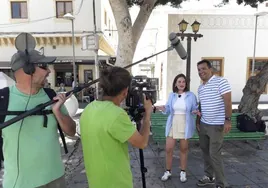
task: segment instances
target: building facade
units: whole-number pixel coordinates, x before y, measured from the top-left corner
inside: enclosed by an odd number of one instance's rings
[[[197,62],[203,59],[207,59],[210,60],[214,68],[214,74],[225,77],[231,85],[232,89],[232,98],[233,102],[239,102],[243,94],[243,89],[247,81],[251,74],[254,45],[254,38],[255,16],[252,14],[223,14],[219,12],[212,14],[185,14],[169,14],[168,19],[168,32],[179,32],[178,28],[178,24],[183,18],[190,24],[196,20],[201,23],[199,33],[204,36],[196,41],[192,40],[191,57],[191,90],[196,93],[201,81],[198,75],[197,66],[196,67]],[[268,16],[259,16],[258,20],[256,44],[256,60],[254,68],[254,74],[257,74],[268,61],[268,54],[266,48],[268,40]],[[166,96],[171,90],[171,85],[174,78],[177,74],[181,72],[185,73],[186,65],[186,60],[181,60],[175,51],[169,53],[167,58],[166,71],[167,81]],[[268,101],[267,87],[265,91],[261,96],[259,100],[263,102]],[[182,45],[186,48],[186,40],[184,40]],[[187,32],[192,32],[189,26]]]
[[[81,37],[92,35],[94,32],[93,0],[47,0],[43,1],[21,0],[2,0],[0,3],[1,10],[0,27],[0,71],[11,74],[10,65],[11,56],[16,52],[15,43],[16,36],[22,32],[27,32],[32,34],[36,41],[36,49],[47,56],[53,56],[57,57],[55,65],[50,65],[51,74],[47,80],[55,90],[59,87],[60,83],[64,83],[67,88],[71,87],[73,79],[73,68],[72,27],[71,20],[67,20],[62,17],[67,13],[71,13],[75,17],[74,22],[75,61],[78,78],[79,83],[84,83],[91,79],[95,79],[95,70],[94,51],[90,50],[82,50],[83,45]],[[117,40],[117,34],[112,30],[116,30],[115,23],[110,5],[108,0],[95,0],[96,24],[96,30],[99,37],[99,63],[106,63],[111,57],[115,55]]]
[[[254,45],[255,16],[256,10],[251,8],[245,9],[243,7],[230,9],[230,8],[191,10],[176,9],[168,7],[157,7],[153,12],[148,22],[137,47],[134,60],[136,61],[168,48],[170,44],[168,37],[171,32],[180,32],[178,24],[184,19],[189,23],[186,32],[192,34],[191,24],[196,20],[201,23],[199,33],[204,36],[196,41],[192,38],[191,49],[191,91],[196,94],[201,81],[198,75],[197,66],[197,62],[203,59],[209,59],[214,67],[214,74],[225,77],[231,85],[232,89],[232,102],[239,102],[243,94],[242,90],[251,74]],[[134,76],[141,74],[150,77],[159,78],[159,102],[164,104],[167,99],[168,95],[172,90],[172,84],[173,80],[177,74],[182,73],[186,74],[186,60],[181,59],[175,50],[163,53],[132,68]],[[268,60],[268,54],[266,49],[266,45],[268,41],[268,15],[258,16],[258,21],[256,43],[256,48],[254,74],[257,74]],[[261,102],[268,102],[268,88],[260,97]],[[180,42],[187,51],[187,38]]]

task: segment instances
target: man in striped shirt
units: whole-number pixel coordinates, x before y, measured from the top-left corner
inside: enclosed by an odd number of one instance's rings
[[[216,183],[216,188],[226,188],[226,182],[224,172],[223,163],[221,155],[221,150],[223,142],[224,134],[229,132],[231,128],[232,103],[231,100],[231,88],[229,84],[226,79],[213,75],[211,63],[207,60],[203,60],[199,62],[198,61],[197,66],[199,75],[203,83],[198,88],[199,105],[201,113],[201,116],[197,118],[197,122],[196,125],[199,132],[199,136],[200,146],[202,150],[204,159],[204,166],[205,176],[198,181],[197,186],[204,186],[214,184]]]

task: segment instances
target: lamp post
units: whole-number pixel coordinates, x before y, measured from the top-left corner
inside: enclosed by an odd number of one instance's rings
[[[190,88],[190,82],[191,64],[191,43],[193,37],[194,41],[198,40],[196,39],[204,36],[201,34],[197,34],[198,30],[199,32],[200,23],[195,20],[191,26],[192,28],[193,33],[184,33],[186,30],[188,25],[188,21],[187,23],[184,19],[178,24],[179,26],[179,28],[180,32],[176,35],[181,38],[182,42],[186,36],[187,40],[187,54],[188,54],[187,58],[186,75],[188,86],[189,90]]]
[[[95,57],[95,73],[96,79],[99,78],[99,61],[98,59],[99,39],[97,32],[96,17],[96,13],[95,0],[92,1],[93,5],[92,3],[93,11],[93,18],[94,28],[95,44],[96,48],[94,49]],[[96,92],[96,97],[94,98],[99,99],[99,88],[97,83],[95,86]]]
[[[74,83],[74,87],[78,86],[76,85],[77,83],[76,66],[75,61],[75,48],[74,39],[75,41],[74,32],[74,21],[75,17],[72,14],[68,13],[64,15],[63,18],[67,20],[71,20],[72,26],[72,40],[73,56],[73,69]]]
[[[258,12],[254,14],[255,18],[255,26],[254,41],[254,47],[253,54],[252,65],[251,76],[254,76],[255,59],[256,49],[256,45],[257,31],[258,17],[260,16],[264,16],[268,14],[268,12],[264,11],[260,12]]]

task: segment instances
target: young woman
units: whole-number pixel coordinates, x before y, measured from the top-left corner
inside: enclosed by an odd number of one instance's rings
[[[195,122],[194,115],[199,114],[198,110],[198,106],[197,102],[196,97],[192,92],[188,91],[187,85],[186,78],[184,74],[179,74],[174,78],[173,85],[173,92],[170,93],[168,100],[165,106],[160,106],[156,108],[166,114],[169,114],[166,125],[166,134],[165,132],[166,140],[166,170],[163,175],[161,179],[163,181],[167,181],[171,176],[171,170],[173,153],[176,140],[179,140],[180,146],[180,165],[181,169],[180,176],[180,182],[187,182],[186,171],[187,162],[188,146],[188,139],[192,137],[195,131]]]

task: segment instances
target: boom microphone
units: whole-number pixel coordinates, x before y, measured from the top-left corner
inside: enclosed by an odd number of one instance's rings
[[[187,57],[187,53],[181,43],[179,39],[176,34],[177,33],[172,33],[174,32],[170,33],[169,38],[170,41],[172,46],[177,52],[181,59],[185,60]]]
[[[174,48],[182,59],[186,59],[187,58],[187,54],[184,49],[180,42],[175,33],[171,33],[169,36],[169,40],[171,41],[172,46],[171,46],[164,50],[147,57],[144,58],[138,61],[128,65],[124,67],[122,67],[126,69],[140,63],[144,61],[147,61],[148,59],[163,53],[169,51],[173,50]],[[45,103],[41,104],[30,110],[28,110],[21,114],[13,118],[2,123],[0,123],[0,130],[1,130],[19,121],[44,109],[48,106],[53,104],[57,102],[58,101],[52,100]],[[79,92],[86,88],[90,87],[90,86],[99,82],[99,78],[98,78],[89,83],[88,83],[83,86],[74,88],[74,90],[69,91],[64,95],[69,96],[70,94],[74,94]],[[16,40],[15,42],[18,50],[21,49],[25,49],[24,43],[16,42],[21,40]],[[35,45],[31,45],[31,41],[27,43],[30,44],[26,49],[28,49],[28,51],[30,46],[30,50],[31,50],[31,48],[34,49]],[[34,39],[32,42],[35,42]]]

